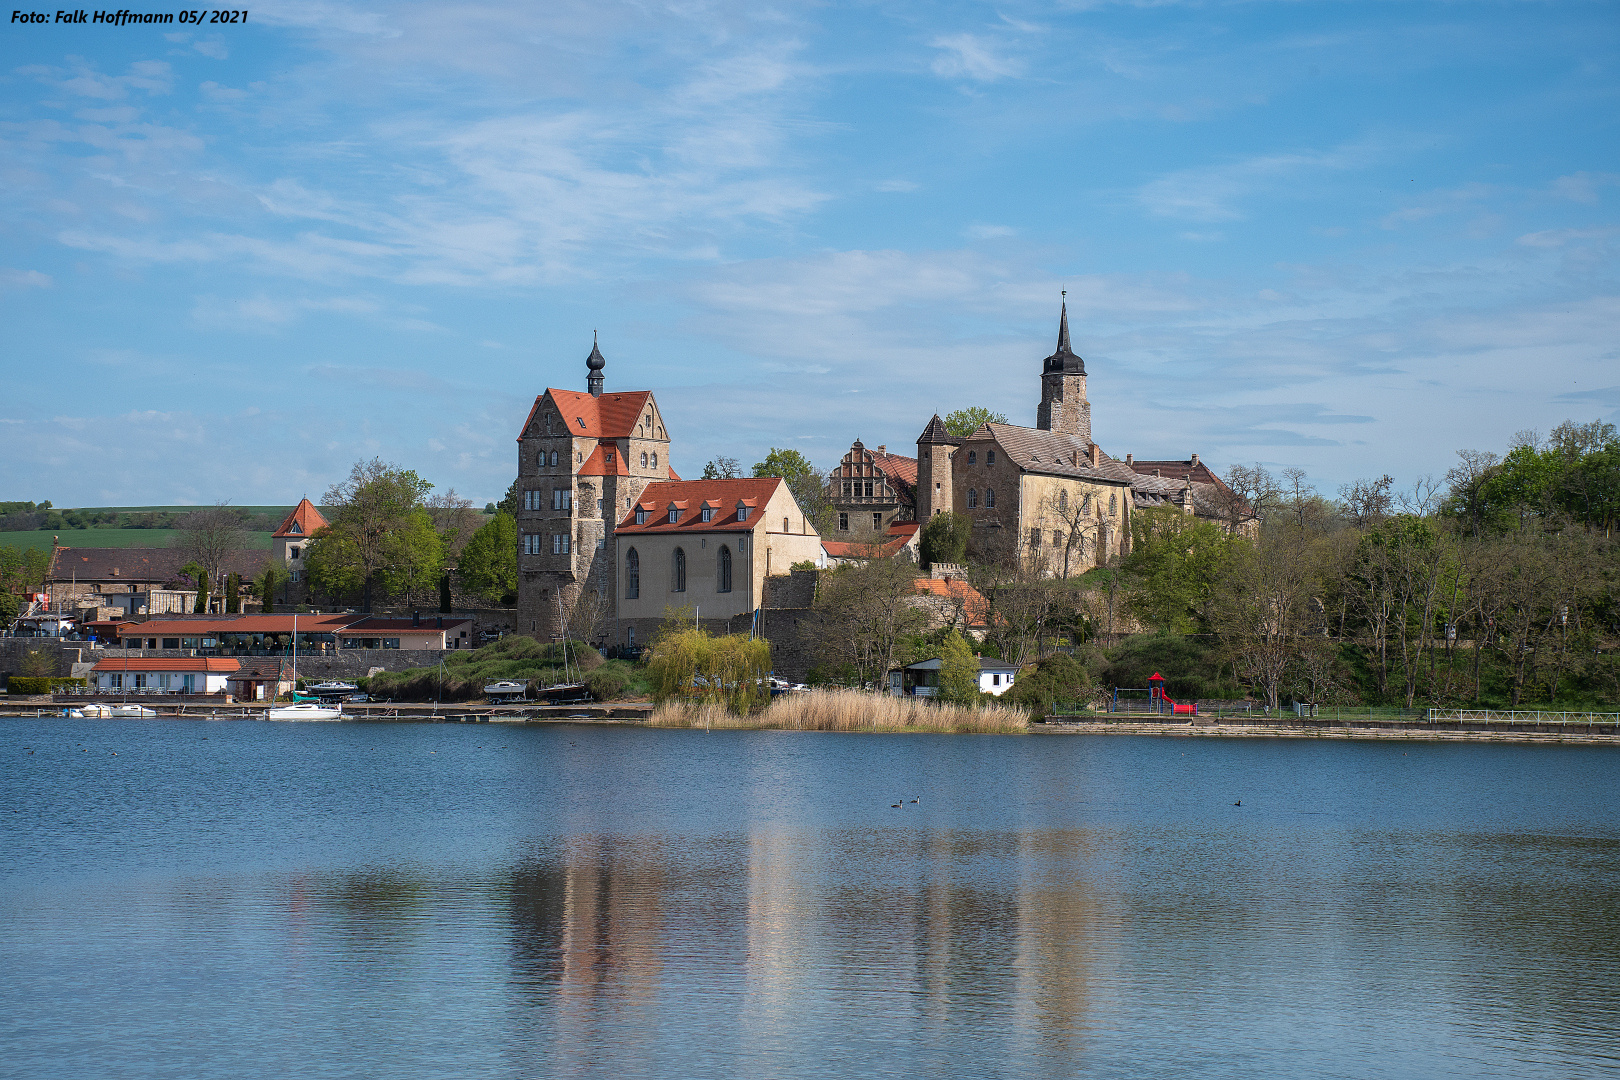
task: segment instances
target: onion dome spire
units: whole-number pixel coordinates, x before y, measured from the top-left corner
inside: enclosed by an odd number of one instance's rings
[[[603,379],[602,370],[605,366],[605,359],[601,353],[596,338],[596,332],[593,330],[593,347],[586,361],[586,365],[589,371],[588,378],[588,390],[592,397],[600,397],[603,391]]]

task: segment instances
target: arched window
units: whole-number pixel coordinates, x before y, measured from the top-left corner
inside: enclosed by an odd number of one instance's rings
[[[986,465],[992,465],[995,463],[995,450],[988,450],[986,456]]]
[[[557,466],[559,461],[557,451],[551,451],[550,456],[549,464],[553,467]]]
[[[978,504],[978,494],[976,489],[969,489],[967,496],[967,506],[970,508],[976,508]]]
[[[1086,491],[1082,496],[1081,511],[1084,512],[1088,511],[1090,507],[1091,493]]]
[[[722,545],[719,549],[717,559],[717,593],[728,593],[732,591],[732,556],[728,546]]]
[[[1117,511],[1117,496],[1111,493],[1109,501],[1109,514],[1111,517],[1116,515]]]
[[[977,456],[976,451],[970,451],[968,455],[968,464],[975,464],[977,460]]]
[[[648,456],[644,451],[640,456],[640,465],[643,467],[647,467],[648,463]]]
[[[985,495],[985,507],[994,507],[995,503],[995,494],[993,488],[989,488],[987,487]]]
[[[1067,491],[1060,491],[1058,503],[1058,508],[1060,513],[1066,513],[1068,508]]]
[[[651,467],[655,469],[658,467],[658,457],[655,451],[651,456]]]
[[[679,547],[675,549],[673,558],[672,577],[673,586],[671,591],[680,592],[686,591],[686,576],[687,564],[684,549]]]
[[[625,570],[626,580],[626,599],[632,599],[639,598],[639,555],[635,548],[630,548],[627,553]]]

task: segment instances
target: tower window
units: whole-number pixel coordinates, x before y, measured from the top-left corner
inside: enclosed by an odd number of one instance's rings
[[[987,488],[985,495],[985,506],[988,508],[995,506],[995,494],[993,488]]]
[[[970,508],[976,508],[978,505],[978,493],[976,489],[970,488],[967,493],[967,506]]]
[[[640,456],[640,464],[644,469],[648,464],[648,456],[644,451]]]
[[[976,464],[977,460],[977,456],[976,451],[972,451],[970,450],[968,454],[968,465]]]
[[[995,465],[995,450],[987,450],[986,457],[986,465]]]
[[[658,457],[655,451],[651,456],[651,467],[655,469],[658,467]]]

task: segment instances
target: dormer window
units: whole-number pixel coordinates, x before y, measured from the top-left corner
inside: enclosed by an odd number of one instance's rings
[[[301,526],[295,520],[292,524],[289,530],[290,533],[296,535],[302,534]]]
[[[749,508],[740,502],[737,507],[737,520],[740,522],[747,522],[749,515]]]
[[[712,508],[706,506],[701,509],[701,520],[706,523],[711,521],[713,512]]]
[[[635,523],[638,525],[642,525],[646,523],[647,511],[641,508],[637,508],[635,512]]]
[[[668,524],[677,524],[679,517],[679,509],[673,505],[669,508],[668,515]]]

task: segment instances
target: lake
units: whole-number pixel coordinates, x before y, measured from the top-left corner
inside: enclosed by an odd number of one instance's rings
[[[1101,736],[965,736],[643,730],[633,727],[4,719],[0,795],[6,855],[0,875],[0,1075],[31,1078],[138,1077],[1558,1077],[1614,1076],[1620,1057],[1620,748]]]

